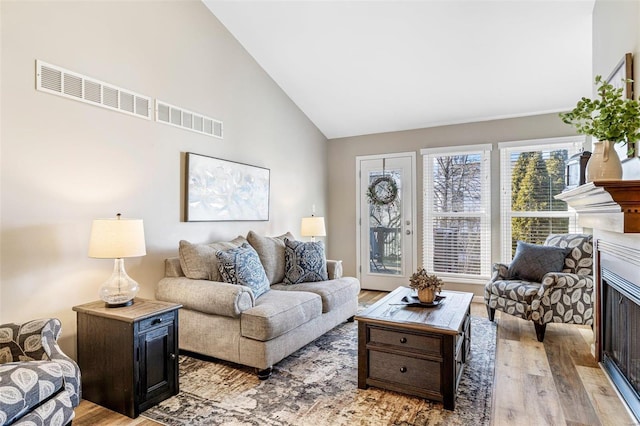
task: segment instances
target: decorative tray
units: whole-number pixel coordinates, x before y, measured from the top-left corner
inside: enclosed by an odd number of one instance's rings
[[[404,305],[408,307],[433,307],[437,306],[443,302],[446,296],[436,295],[434,301],[430,303],[421,302],[417,296],[404,296],[401,300],[402,303],[398,303],[395,305]]]

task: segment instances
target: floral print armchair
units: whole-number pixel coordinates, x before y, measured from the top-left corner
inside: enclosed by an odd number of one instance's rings
[[[484,297],[490,320],[493,321],[496,309],[523,319],[533,321],[538,341],[543,342],[547,324],[551,322],[593,325],[593,292],[594,288],[592,235],[582,234],[552,234],[547,237],[544,246],[566,248],[567,252],[564,262],[564,267],[561,272],[551,272],[544,274],[540,283],[514,278],[507,265],[497,263],[493,265],[492,279],[485,285]]]
[[[61,330],[61,322],[57,319],[39,319],[20,324],[0,324],[0,424],[39,426],[43,425],[68,425],[74,417],[74,408],[79,404],[81,396],[80,373],[78,365],[70,358],[62,352],[57,343]]]

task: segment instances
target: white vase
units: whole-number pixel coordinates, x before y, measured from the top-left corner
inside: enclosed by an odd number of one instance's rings
[[[590,182],[602,180],[618,180],[622,179],[622,168],[620,159],[614,147],[614,142],[606,141],[597,141],[593,143],[593,152],[587,163],[586,170],[586,181]]]

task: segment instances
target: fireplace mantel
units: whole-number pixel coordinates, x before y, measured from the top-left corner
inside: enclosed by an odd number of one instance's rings
[[[584,227],[622,233],[640,233],[640,180],[608,180],[591,182],[561,193],[554,197],[558,199],[564,201],[577,212],[579,225]]]

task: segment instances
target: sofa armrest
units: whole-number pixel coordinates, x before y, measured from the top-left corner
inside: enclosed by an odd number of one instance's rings
[[[342,264],[342,260],[331,260],[327,259],[326,261],[327,267],[328,277],[330,280],[333,279],[338,279],[342,277],[343,271]]]
[[[215,281],[199,280],[187,278],[165,277],[158,283],[155,293],[155,297],[160,300],[182,304],[184,308],[208,314],[219,315],[235,318],[239,317],[242,312],[254,306],[255,300],[253,293],[248,287]]]

